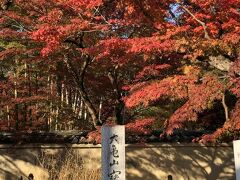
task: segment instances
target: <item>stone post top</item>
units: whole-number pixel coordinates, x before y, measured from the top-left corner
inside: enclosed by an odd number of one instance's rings
[[[125,127],[125,125],[103,125],[102,128],[107,127]]]

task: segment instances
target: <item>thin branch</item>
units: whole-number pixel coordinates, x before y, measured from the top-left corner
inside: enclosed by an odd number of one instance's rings
[[[204,30],[205,38],[210,40],[210,37],[207,31],[207,27],[205,23],[197,18],[196,17],[186,6],[180,3],[180,5],[189,15],[193,17],[193,19],[194,19],[202,26]]]
[[[225,98],[225,94],[223,93],[222,99],[222,103],[225,113],[225,118],[227,122],[229,119],[229,115],[228,106],[226,105]]]
[[[108,20],[99,12],[99,8],[96,9],[97,8],[93,8],[95,9],[95,14],[97,13],[101,14],[100,15],[103,19],[105,23],[111,26],[112,26],[112,24],[108,22]]]
[[[171,9],[169,9],[169,13],[174,20],[177,26],[179,26],[179,21],[175,14],[174,15],[174,11],[173,13]]]
[[[86,58],[86,59],[83,63],[82,68],[81,66],[80,79],[80,80],[83,85],[83,80],[85,76],[86,70],[87,68],[93,60],[95,58],[92,59],[88,54]]]
[[[5,15],[4,17],[16,23],[18,25],[13,25],[11,26],[16,27],[20,29],[24,30],[28,32],[31,32],[31,30],[26,28],[23,24],[14,19],[10,17]]]

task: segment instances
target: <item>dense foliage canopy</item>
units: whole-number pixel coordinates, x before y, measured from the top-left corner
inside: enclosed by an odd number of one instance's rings
[[[144,121],[151,122],[154,118],[158,123],[157,128],[163,128],[163,135],[173,133],[176,128],[212,128],[216,132],[201,137],[205,140],[214,140],[228,132],[237,132],[240,127],[240,0],[168,0],[164,1],[156,0],[21,0],[2,0],[0,16],[1,27],[0,34],[0,66],[1,70],[0,81],[0,117],[2,130],[21,129],[56,129],[96,127],[101,124],[113,122],[120,124],[130,123],[129,127],[140,129],[139,123],[145,125]],[[165,108],[168,103],[167,114],[158,110]],[[139,118],[144,120],[137,120],[135,124],[131,124],[134,120]]]

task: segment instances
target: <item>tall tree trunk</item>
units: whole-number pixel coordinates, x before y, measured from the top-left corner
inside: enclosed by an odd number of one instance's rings
[[[64,96],[65,85],[66,84],[62,83],[61,88],[61,108],[63,106]]]
[[[24,121],[23,119],[24,125],[23,126],[25,127],[27,122],[27,118],[28,106],[26,102],[24,104]],[[25,83],[24,83],[27,90],[27,70],[28,72],[27,65],[26,61],[25,59],[24,66],[24,79]]]
[[[27,72],[28,76],[28,96],[31,97],[32,95],[32,91],[31,80],[30,67],[32,66],[27,65],[27,69],[28,73]],[[31,107],[32,103],[30,101],[29,106],[28,114],[29,118],[29,123],[31,127],[32,125],[32,105]]]
[[[55,119],[56,117],[55,122],[55,130],[57,131],[59,126],[58,121],[59,111],[59,107],[57,106],[56,112],[56,116]]]
[[[125,105],[124,101],[122,100],[121,89],[119,88],[119,84],[116,70],[117,70],[118,67],[116,66],[112,72],[111,70],[108,74],[108,76],[113,87],[115,95],[116,101],[114,106],[114,110],[116,119],[116,123],[120,125],[123,125],[124,123],[123,112]]]
[[[67,88],[65,88],[65,101],[68,106],[69,103],[69,93]]]
[[[16,65],[14,72],[14,99],[17,100],[18,95],[17,86],[17,69],[18,63],[16,59],[15,62],[15,67]],[[15,129],[18,130],[19,128],[19,119],[18,112],[19,110],[17,102],[16,100],[15,108]]]
[[[90,56],[86,56],[86,58],[85,58],[82,66],[80,72],[76,69],[74,67],[70,61],[69,61],[68,57],[65,56],[64,58],[64,62],[65,62],[68,68],[68,69],[72,74],[74,78],[74,80],[78,88],[78,91],[84,103],[88,110],[90,116],[92,120],[94,127],[97,128],[95,127],[101,123],[99,122],[98,121],[97,112],[90,99],[85,89],[84,84],[84,80],[86,72],[88,66],[91,62],[92,60]]]
[[[76,106],[78,101],[78,97],[77,90],[74,95],[73,101],[72,104],[72,108],[74,113],[76,113]]]
[[[84,121],[88,120],[87,119],[87,109],[85,105],[84,112]]]
[[[10,129],[10,117],[9,106],[7,104],[6,108],[7,114],[7,124],[9,131]]]
[[[101,121],[101,113],[103,102],[103,98],[101,96],[100,100],[99,105],[98,120],[100,123]]]
[[[79,93],[81,94],[81,97],[84,103],[87,108],[88,111],[93,123],[93,124],[95,128],[98,124],[97,113],[94,106],[93,105],[88,97],[87,93],[83,90],[81,89],[79,89]]]
[[[38,87],[39,89],[38,85],[39,87],[38,82],[38,74],[37,71],[35,75],[36,81],[35,82],[36,86],[35,87],[35,92],[37,96],[38,94]]]
[[[80,98],[79,111],[79,119],[83,118],[82,117],[83,107],[83,101],[81,97]]]
[[[53,119],[52,115],[53,117],[53,103],[52,99],[53,89],[53,77],[49,76],[49,79],[50,83],[49,81],[50,91],[50,100],[49,98],[50,103],[49,108],[49,122],[48,120],[49,127],[49,131],[51,131],[51,126]]]

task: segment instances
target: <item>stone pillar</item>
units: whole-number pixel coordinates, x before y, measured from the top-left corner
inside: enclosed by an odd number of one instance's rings
[[[237,141],[233,141],[234,154],[235,168],[236,176],[236,180],[240,180],[240,140],[235,140]]]
[[[125,180],[125,126],[123,125],[118,125],[114,126],[103,126],[102,129],[102,159],[102,180]]]

